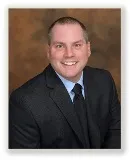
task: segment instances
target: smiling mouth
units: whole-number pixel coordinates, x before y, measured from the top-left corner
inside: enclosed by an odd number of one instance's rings
[[[63,62],[62,64],[69,66],[75,65],[77,62],[73,61],[74,62]]]

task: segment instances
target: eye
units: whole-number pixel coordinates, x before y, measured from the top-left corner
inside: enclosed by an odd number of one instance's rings
[[[57,44],[55,47],[59,49],[63,48],[64,47],[63,44]]]
[[[79,48],[83,45],[81,43],[77,43],[73,46],[75,46],[75,48]]]

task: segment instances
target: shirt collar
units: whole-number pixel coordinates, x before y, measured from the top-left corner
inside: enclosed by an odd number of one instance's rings
[[[69,94],[71,92],[75,84],[75,83],[72,82],[66,79],[59,74],[55,71],[58,76],[61,80],[66,88]],[[83,80],[83,71],[81,75],[81,76],[78,82],[76,82],[82,86],[82,89],[84,89]]]

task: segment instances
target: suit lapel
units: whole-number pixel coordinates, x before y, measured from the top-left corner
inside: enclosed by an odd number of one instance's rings
[[[84,147],[84,145],[85,143],[80,124],[77,117],[76,112],[75,112],[73,104],[67,91],[63,84],[56,74],[50,64],[46,70],[46,78],[47,86],[50,88],[52,88],[50,94],[50,96],[62,113],[73,130]]]
[[[85,98],[87,109],[88,128],[89,137],[90,141],[90,144],[91,148],[100,148],[100,132],[98,122],[97,116],[95,109],[97,109],[93,107],[96,107],[92,105],[97,99],[95,98],[99,95],[97,95],[97,91],[96,84],[95,85],[92,73],[94,72],[92,72],[90,67],[86,67],[84,70],[84,86]]]

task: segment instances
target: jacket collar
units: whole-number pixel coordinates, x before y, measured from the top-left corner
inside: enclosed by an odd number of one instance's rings
[[[64,116],[68,122],[70,126],[74,132],[77,136],[83,146],[84,148],[85,146],[85,144],[83,136],[81,129],[80,122],[79,124],[78,119],[76,113],[74,109],[73,104],[67,91],[63,83],[57,75],[51,65],[49,65],[46,69],[46,81],[47,87],[51,88],[50,96],[57,106],[61,111]],[[95,100],[94,97],[96,97],[96,93],[97,89],[94,83],[93,71],[92,71],[91,67],[85,67],[84,70],[84,79],[83,77],[84,82],[84,86],[85,96],[87,108],[88,127],[89,130],[90,144],[92,148],[99,148],[100,146],[100,133],[99,129],[98,122],[94,113],[95,109],[91,102]]]
[[[99,104],[96,105],[99,96],[97,83],[95,82],[98,77],[95,76],[95,69],[92,68],[88,66],[84,68],[84,85],[85,99],[87,107],[87,112],[88,126],[88,130],[90,143],[90,147],[93,148],[100,148],[101,143],[100,138],[101,138],[100,134],[99,123],[98,117],[99,113],[96,111],[99,110],[95,107],[98,107],[99,109]]]
[[[68,122],[71,128],[74,132],[80,141],[82,145],[82,147],[85,147],[85,144],[83,135],[80,124],[77,117],[76,112],[75,112],[73,104],[69,95],[63,83],[59,78],[51,66],[50,64],[46,69],[46,82],[48,87],[51,88],[50,95],[50,96],[52,99],[56,104],[56,105],[61,111],[64,116]]]

